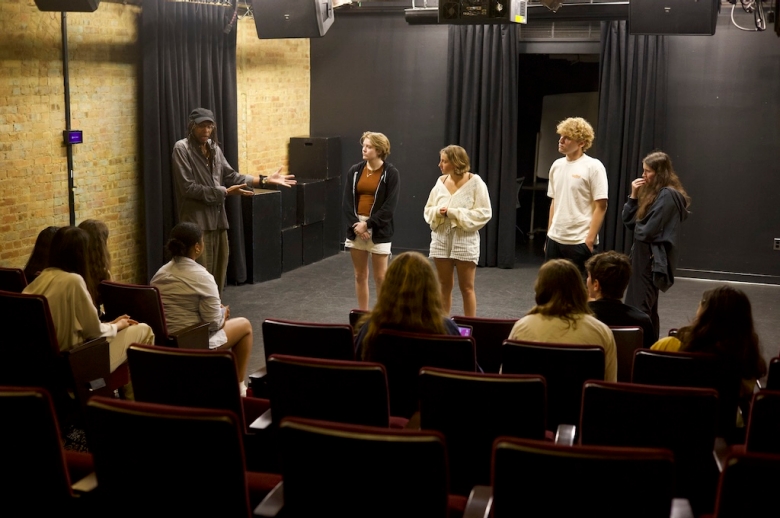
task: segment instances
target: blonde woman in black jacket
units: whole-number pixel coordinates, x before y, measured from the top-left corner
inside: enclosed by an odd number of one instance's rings
[[[400,187],[400,178],[397,169],[385,160],[390,153],[390,142],[384,134],[369,131],[364,133],[360,140],[362,148],[362,161],[351,168],[346,182],[343,200],[343,210],[348,223],[345,247],[350,250],[354,268],[356,293],[359,309],[369,310],[369,256],[371,260],[377,296],[384,279],[391,250],[391,240],[394,232],[393,217]]]

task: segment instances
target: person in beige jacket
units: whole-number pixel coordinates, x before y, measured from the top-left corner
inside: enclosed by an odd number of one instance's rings
[[[571,345],[594,345],[602,347],[605,353],[605,381],[617,382],[617,369],[616,346],[613,334],[609,327],[595,318],[588,305],[588,296],[578,268],[574,263],[566,259],[554,259],[545,263],[540,269],[535,285],[535,298],[536,304],[527,315],[516,322],[508,338],[514,340],[522,340]]]

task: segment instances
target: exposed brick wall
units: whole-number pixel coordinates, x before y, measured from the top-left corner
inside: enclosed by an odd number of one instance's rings
[[[282,165],[287,172],[289,137],[308,135],[310,124],[310,48],[308,39],[294,39],[262,40],[258,39],[254,21],[248,17],[238,21],[237,62],[239,145],[239,170],[246,174],[271,174]]]
[[[74,146],[74,162],[76,223],[89,218],[105,220],[111,230],[109,245],[113,261],[112,274],[119,281],[140,282],[145,279],[143,201],[140,143],[140,90],[141,46],[137,36],[141,7],[103,1],[95,13],[68,13],[68,41],[70,61],[71,128],[84,130],[84,143]],[[0,5],[0,266],[24,267],[38,232],[48,225],[68,225],[67,159],[61,132],[65,128],[60,14],[39,12],[33,0],[1,0]],[[239,170],[249,174],[269,174],[286,163],[289,137],[309,133],[309,41],[305,39],[281,40],[258,40],[252,18],[238,21],[238,70]]]
[[[104,220],[110,228],[109,245],[113,259],[112,273],[117,279],[130,282],[142,279],[143,235],[143,212],[140,173],[137,97],[141,54],[137,35],[140,7],[103,2],[95,13],[67,13],[71,106],[71,128],[84,131],[84,143],[74,146],[73,158],[76,222],[91,218]],[[40,229],[50,225],[67,225],[69,220],[66,147],[62,144],[62,131],[65,127],[65,114],[60,13],[40,12],[32,0],[6,0],[0,4],[0,146],[3,163],[0,174],[0,265],[23,267]]]

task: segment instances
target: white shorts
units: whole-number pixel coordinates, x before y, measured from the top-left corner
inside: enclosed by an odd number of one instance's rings
[[[345,248],[367,251],[373,254],[382,255],[389,255],[391,252],[391,243],[374,243],[372,239],[365,240],[358,238],[354,240],[346,239],[345,242]],[[367,221],[369,217],[363,216],[358,216],[361,222]],[[373,231],[369,229],[368,231],[370,235]]]

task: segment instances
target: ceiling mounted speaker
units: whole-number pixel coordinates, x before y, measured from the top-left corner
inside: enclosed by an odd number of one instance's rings
[[[718,13],[720,4],[719,0],[630,0],[629,5],[629,32],[633,35],[714,35],[716,30]]]
[[[300,38],[312,38],[324,36],[334,21],[334,15],[332,0],[252,0],[252,11],[259,39]]]
[[[100,0],[35,0],[36,5],[40,11],[69,12],[93,12],[97,10]]]

